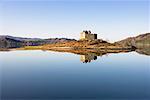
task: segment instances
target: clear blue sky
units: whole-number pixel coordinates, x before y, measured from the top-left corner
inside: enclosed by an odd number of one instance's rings
[[[109,39],[107,40],[114,41],[119,40],[125,38],[129,36],[135,36],[142,33],[149,32],[150,30],[149,26],[150,22],[149,18],[150,8],[150,0],[122,0],[124,1],[118,0],[96,0],[98,1],[90,0],[76,0],[78,1],[72,0],[73,1],[65,0],[28,0],[0,0],[0,27],[1,27],[0,31],[0,35],[8,35],[26,37],[36,37],[45,38],[56,37],[79,38],[79,33],[84,30],[90,30],[93,32],[98,34],[98,38]]]

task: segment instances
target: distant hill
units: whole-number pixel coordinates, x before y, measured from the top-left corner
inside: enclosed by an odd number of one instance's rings
[[[0,48],[15,48],[25,46],[36,46],[46,44],[52,44],[62,42],[75,41],[75,39],[60,38],[51,38],[47,39],[33,38],[28,38],[16,37],[5,35],[0,35]]]
[[[117,43],[124,46],[133,46],[137,48],[145,48],[149,47],[150,49],[150,33],[144,33],[146,34],[142,34],[135,37],[130,37],[120,41],[116,42]]]

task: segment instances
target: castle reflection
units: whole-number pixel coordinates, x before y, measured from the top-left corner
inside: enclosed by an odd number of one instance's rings
[[[84,63],[89,63],[93,60],[96,60],[97,58],[96,54],[92,53],[89,53],[85,55],[80,55],[80,61]]]

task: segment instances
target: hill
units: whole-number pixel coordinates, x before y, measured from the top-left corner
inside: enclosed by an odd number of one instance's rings
[[[76,39],[59,38],[51,38],[47,39],[33,38],[28,38],[16,37],[4,35],[1,35],[0,38],[0,48],[16,48],[26,46],[37,46],[47,44],[54,44],[60,42],[76,41],[74,40]]]
[[[116,42],[117,43],[125,47],[132,46],[136,47],[137,48],[148,48],[149,47],[150,49],[150,33],[144,33],[146,34],[142,34],[135,37],[130,37],[120,41]]]

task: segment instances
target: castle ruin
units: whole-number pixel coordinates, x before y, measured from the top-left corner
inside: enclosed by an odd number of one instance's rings
[[[84,31],[80,33],[80,40],[93,40],[97,39],[97,34],[92,34],[91,31]]]

